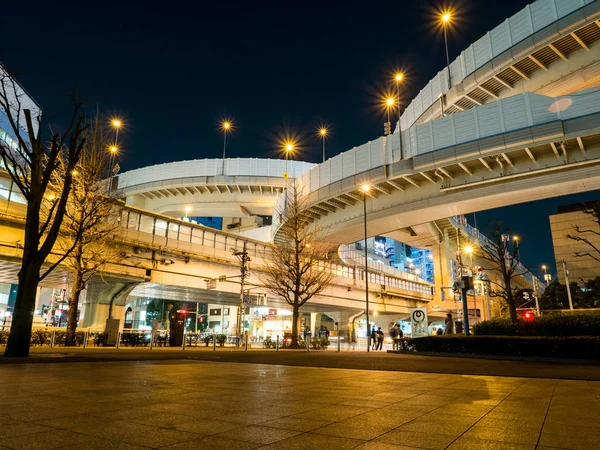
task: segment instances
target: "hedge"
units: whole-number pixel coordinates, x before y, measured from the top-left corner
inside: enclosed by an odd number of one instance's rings
[[[531,320],[527,321],[520,319],[515,325],[508,319],[494,319],[478,323],[472,327],[475,335],[482,336],[592,336],[600,336],[600,314],[572,313],[562,313],[535,317]]]
[[[403,348],[408,351],[482,355],[560,358],[600,360],[600,337],[542,337],[520,336],[479,336],[447,335],[445,336],[431,336],[419,338],[404,338]]]
[[[40,329],[33,329],[30,342],[30,346],[43,345],[50,345],[51,331]],[[60,346],[64,346],[66,339],[66,331],[59,330],[55,332],[55,345]],[[76,331],[75,339],[77,346],[81,346],[83,343],[85,331]],[[0,333],[0,345],[6,345],[9,334],[9,330],[2,330]]]

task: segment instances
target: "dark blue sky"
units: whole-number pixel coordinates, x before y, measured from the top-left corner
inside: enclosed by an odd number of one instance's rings
[[[317,161],[321,152],[314,128],[323,122],[332,128],[327,151],[331,156],[382,135],[383,117],[375,106],[377,94],[386,88],[394,68],[402,68],[408,73],[404,101],[409,101],[445,64],[442,36],[434,31],[433,16],[441,2],[298,1],[218,2],[144,1],[99,2],[30,0],[5,2],[0,20],[0,60],[16,72],[20,81],[43,107],[47,121],[63,123],[69,111],[69,96],[76,91],[87,101],[88,109],[121,116],[127,125],[122,136],[122,166],[124,170],[175,160],[220,157],[223,142],[217,126],[221,117],[232,117],[236,128],[228,143],[228,156],[278,157],[276,139],[288,130],[301,136],[302,151],[299,159]],[[600,196],[596,194],[564,200],[558,199],[478,214],[478,224],[487,225],[493,217],[502,217],[507,224],[531,241],[531,248],[523,252],[525,262],[533,266],[553,262],[547,215],[561,204]],[[478,38],[529,3],[523,0],[504,0],[501,8],[487,0],[456,2],[460,20],[449,41],[451,59]]]

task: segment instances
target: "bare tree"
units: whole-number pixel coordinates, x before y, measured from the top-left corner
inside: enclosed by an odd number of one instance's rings
[[[577,234],[575,235],[567,234],[567,238],[578,242],[582,242],[590,248],[586,251],[579,251],[574,253],[574,257],[590,257],[600,263],[600,244],[597,243],[600,241],[600,201],[596,201],[583,211],[584,213],[590,215],[597,226],[597,229],[583,229],[578,225],[574,225],[573,228]]]
[[[494,272],[499,276],[500,282],[490,280],[489,296],[503,299],[508,309],[511,320],[514,324],[517,320],[517,306],[518,298],[517,293],[521,289],[513,284],[515,279],[530,272],[523,267],[519,261],[519,253],[520,239],[511,239],[509,228],[505,228],[503,233],[501,224],[499,224],[491,235],[491,240],[476,249],[477,257],[487,262],[486,266],[482,267],[487,271]]]
[[[265,267],[260,279],[268,291],[284,299],[293,309],[292,334],[292,346],[296,347],[298,343],[298,321],[300,308],[316,295],[320,293],[329,286],[334,277],[330,262],[326,258],[327,247],[318,239],[321,231],[318,227],[311,225],[309,217],[304,214],[306,207],[301,188],[296,181],[291,181],[285,195],[284,207],[278,213],[282,224],[279,233],[278,239],[274,246],[265,256]]]
[[[46,269],[44,265],[58,238],[73,180],[73,174],[85,145],[83,134],[85,130],[84,117],[80,112],[81,104],[76,102],[68,127],[62,132],[52,132],[49,139],[42,135],[41,112],[18,84],[0,65],[0,109],[6,115],[12,137],[11,143],[0,141],[0,157],[5,168],[27,202],[24,244],[21,269],[18,274],[19,281],[10,334],[4,356],[28,356],[37,288],[40,282],[67,257],[67,253],[53,261]],[[47,194],[51,181],[58,179],[57,171],[62,159],[66,168],[55,193]]]
[[[120,209],[117,202],[107,195],[107,185],[104,181],[108,176],[110,169],[109,147],[111,142],[108,131],[101,118],[98,114],[91,122],[85,135],[86,141],[85,149],[77,167],[65,213],[62,236],[58,241],[62,251],[73,248],[65,262],[74,275],[69,304],[66,339],[66,346],[76,345],[75,336],[80,295],[90,278],[104,269],[110,264],[120,261],[120,249],[112,238],[120,227],[119,223]]]

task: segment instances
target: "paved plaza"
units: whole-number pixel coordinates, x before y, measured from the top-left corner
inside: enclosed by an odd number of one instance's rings
[[[140,449],[145,448],[184,449],[390,449],[548,449],[553,448],[600,449],[600,381],[587,381],[360,370],[180,360],[176,361],[139,361],[20,364],[0,365],[0,376],[4,387],[0,402],[0,448],[25,449]]]

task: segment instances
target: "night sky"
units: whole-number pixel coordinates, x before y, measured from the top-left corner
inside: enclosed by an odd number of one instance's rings
[[[222,137],[217,126],[222,118],[232,118],[235,128],[227,147],[229,157],[278,157],[278,139],[291,133],[299,138],[302,152],[296,158],[318,162],[321,152],[315,128],[324,123],[330,128],[329,157],[383,134],[383,112],[378,107],[378,95],[388,88],[393,71],[401,67],[408,75],[402,99],[406,105],[445,64],[443,37],[435,28],[435,12],[442,8],[441,2],[306,1],[298,2],[178,2],[86,2],[70,0],[54,1],[3,2],[0,57],[43,108],[48,123],[64,123],[70,111],[70,102],[75,93],[85,100],[90,114],[98,107],[104,114],[122,117],[126,126],[121,134],[122,170],[177,160],[221,157]],[[522,256],[531,269],[553,262],[548,217],[559,205],[600,197],[599,192],[544,201],[476,214],[482,229],[498,217],[524,237]],[[482,0],[457,2],[457,28],[449,35],[450,60],[475,40],[529,3],[524,0],[504,0],[500,9],[495,1]]]

